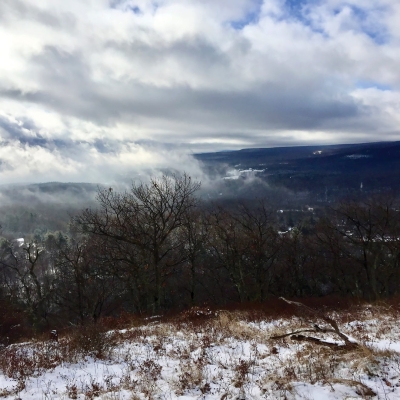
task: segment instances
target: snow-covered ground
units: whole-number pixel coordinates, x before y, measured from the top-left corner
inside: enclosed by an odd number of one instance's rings
[[[0,397],[8,399],[90,399],[94,398],[113,399],[272,399],[400,399],[400,329],[396,312],[371,306],[356,313],[341,312],[332,314],[342,331],[361,345],[353,349],[333,348],[313,343],[293,340],[289,337],[277,340],[270,337],[313,326],[309,322],[296,317],[277,319],[253,319],[244,313],[221,312],[215,317],[189,323],[183,317],[172,322],[150,322],[140,326],[109,332],[105,335],[89,333],[83,344],[79,342],[79,336],[61,338],[59,342],[33,342],[10,346],[0,353]],[[331,342],[340,344],[335,337],[322,334],[318,337]]]

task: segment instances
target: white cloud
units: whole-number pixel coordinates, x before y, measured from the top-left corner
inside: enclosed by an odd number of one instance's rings
[[[90,0],[39,0],[2,0],[0,4],[0,49],[2,56],[0,67],[0,173],[3,181],[86,180],[112,179],[117,175],[141,168],[173,166],[189,150],[236,148],[285,144],[394,140],[399,129],[400,63],[400,7],[395,0],[340,0],[288,2],[281,0],[160,0]],[[190,158],[185,156],[181,166],[191,168]],[[176,146],[179,156],[172,154],[168,144]]]

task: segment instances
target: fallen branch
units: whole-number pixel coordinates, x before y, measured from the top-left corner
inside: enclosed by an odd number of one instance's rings
[[[292,338],[290,339],[297,341],[307,341],[316,344],[329,347],[334,349],[337,350],[345,348],[348,346],[344,345],[344,346],[337,343],[328,342],[318,338],[301,335],[294,335],[290,337]]]
[[[282,297],[279,298],[289,304],[293,305],[301,309],[303,313],[307,314],[323,321],[331,326],[331,328],[321,327],[315,323],[313,323],[313,329],[308,329],[300,330],[281,335],[271,337],[271,339],[279,339],[290,336],[292,340],[303,341],[307,341],[322,345],[328,346],[334,348],[353,348],[358,346],[358,344],[352,341],[344,334],[340,330],[336,321],[320,312],[309,307],[301,303],[288,300]],[[301,335],[301,333],[312,333],[334,333],[341,339],[345,342],[345,346],[334,343],[327,342],[317,338]]]
[[[316,330],[314,329],[303,329],[305,330],[300,330],[296,331],[281,335],[273,336],[272,335],[271,339],[279,339],[287,337],[293,335],[301,333],[310,332],[316,332]]]

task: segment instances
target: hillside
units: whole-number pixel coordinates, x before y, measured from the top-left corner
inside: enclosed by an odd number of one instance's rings
[[[10,346],[2,351],[0,366],[0,395],[6,399],[145,399],[299,399],[337,400],[342,399],[398,399],[400,395],[400,330],[395,321],[400,315],[390,307],[364,306],[356,309],[332,311],[328,313],[355,345],[347,346],[333,334],[315,333],[315,329],[299,315],[272,316],[260,311],[211,312],[205,309],[196,309],[169,320],[132,320],[124,328],[101,333],[100,326],[64,333],[58,341],[39,341]],[[289,335],[280,339],[271,338],[304,329],[314,331],[307,336],[319,337],[323,342],[315,344]]]
[[[256,176],[274,188],[284,188],[297,192],[311,192],[309,197],[321,201],[333,201],[348,196],[358,197],[368,194],[400,190],[400,142],[378,142],[374,143],[343,145],[286,147],[247,149],[236,151],[196,154],[196,158],[203,163],[205,169],[210,175],[218,173],[232,174],[232,169],[236,171],[239,177],[241,171],[257,170]]]

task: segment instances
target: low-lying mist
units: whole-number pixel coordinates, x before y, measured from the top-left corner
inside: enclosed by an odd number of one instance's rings
[[[131,181],[125,180],[108,185],[89,183],[69,183],[53,182],[36,184],[0,185],[0,215],[1,235],[9,238],[42,236],[48,232],[60,231],[67,232],[71,217],[77,214],[84,209],[97,207],[96,197],[99,189],[110,186],[114,191],[121,192],[128,190],[133,183],[146,182],[151,178],[150,174],[141,174],[135,176]],[[201,181],[201,187],[197,195],[204,205],[208,203],[231,204],[240,201],[247,201],[253,199],[264,199],[274,208],[285,208],[299,201],[296,194],[285,188],[272,187],[267,182],[256,175],[246,175],[240,176],[236,179],[225,179],[228,170],[221,169],[210,176],[204,173],[203,180],[192,178]],[[158,173],[155,178],[162,174],[179,174],[179,171],[165,170]]]
[[[0,187],[0,222],[2,235],[8,237],[23,237],[27,235],[40,235],[48,231],[67,231],[70,218],[83,208],[96,206],[95,198],[99,185],[87,183],[66,183],[52,182],[50,183],[24,185],[5,185]]]

